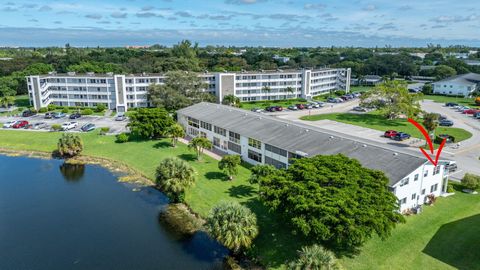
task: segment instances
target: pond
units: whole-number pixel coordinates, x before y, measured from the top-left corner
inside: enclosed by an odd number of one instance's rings
[[[161,192],[149,187],[142,187],[118,182],[118,176],[99,166],[89,165],[66,165],[60,160],[49,160],[20,157],[9,157],[0,155],[0,269],[46,269],[50,270],[61,269],[222,269],[222,257],[227,254],[227,250],[211,239],[204,232],[199,232],[189,237],[180,237],[159,222],[159,215],[169,201]]]

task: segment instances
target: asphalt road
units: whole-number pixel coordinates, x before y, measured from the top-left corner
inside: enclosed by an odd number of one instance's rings
[[[77,128],[69,131],[79,131],[82,126],[88,123],[95,124],[97,128],[106,127],[110,128],[109,134],[117,134],[126,131],[126,127],[127,121],[115,121],[113,117],[95,116],[82,116],[81,118],[73,119],[69,119],[68,116],[63,118],[57,119],[45,119],[43,114],[39,114],[29,117],[10,117],[0,116],[0,123],[4,123],[8,121],[17,120],[25,120],[32,124],[40,122],[45,122],[49,127],[54,124],[62,124],[66,122],[77,122],[78,124]]]

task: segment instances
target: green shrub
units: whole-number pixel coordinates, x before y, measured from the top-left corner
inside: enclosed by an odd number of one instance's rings
[[[39,109],[38,112],[41,113],[45,113],[49,110],[48,109],[47,107],[43,107]]]
[[[107,109],[106,108],[105,104],[100,103],[99,105],[98,103],[95,109],[96,112],[103,112]]]
[[[64,108],[60,111],[63,113],[68,113],[69,111],[69,109],[68,108]]]
[[[81,111],[82,116],[83,115],[91,115],[93,114],[93,110],[88,108],[84,109]]]
[[[346,94],[347,93],[343,90],[337,90],[336,92],[335,90],[335,95],[340,96],[342,96]]]
[[[461,182],[465,188],[472,190],[475,190],[479,188],[480,186],[480,176],[468,173],[467,172],[461,181]]]
[[[454,189],[452,184],[449,183],[447,186],[447,193],[454,193]]]
[[[47,107],[48,112],[49,111],[53,111],[57,109],[58,107],[57,106],[53,104],[49,104]]]
[[[123,143],[128,142],[129,138],[128,134],[126,133],[122,133],[117,135],[116,136],[116,142],[119,143]]]
[[[54,131],[60,131],[61,129],[61,125],[59,124],[52,124],[51,129]]]
[[[101,127],[100,130],[100,135],[104,135],[108,133],[110,129],[109,127]]]

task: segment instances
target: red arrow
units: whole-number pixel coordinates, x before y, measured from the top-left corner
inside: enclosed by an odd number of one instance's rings
[[[433,144],[426,130],[419,123],[414,120],[410,118],[407,120],[415,126],[421,131],[425,138],[430,148],[430,151],[433,155],[434,151]],[[445,137],[442,141],[438,150],[435,157],[435,160],[432,159],[425,150],[421,147],[420,148],[421,151],[434,166],[437,166],[440,155],[444,146],[446,142],[446,138]]]

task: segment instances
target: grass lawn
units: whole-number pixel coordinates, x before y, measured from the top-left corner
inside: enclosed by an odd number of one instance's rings
[[[480,269],[480,252],[478,248],[480,241],[480,195],[470,195],[457,190],[454,196],[438,199],[434,206],[424,207],[424,212],[419,215],[407,217],[407,223],[399,225],[385,242],[378,238],[368,241],[361,251],[360,255],[353,258],[343,258],[341,262],[345,269],[463,269]]]
[[[476,105],[474,101],[476,99],[472,98],[464,98],[454,97],[435,95],[424,95],[424,99],[428,100],[432,100],[438,103],[443,103],[452,102],[460,104],[458,105],[468,106],[472,108],[480,108],[480,106]]]
[[[325,119],[359,126],[382,131],[393,130],[404,132],[410,134],[414,137],[423,139],[423,136],[419,130],[405,119],[400,119],[390,120],[386,119],[376,111],[364,114],[341,113],[323,114],[300,117],[303,120],[312,121],[316,121]],[[448,134],[455,137],[457,142],[470,138],[472,134],[464,129],[449,127],[438,127],[436,130],[436,134]]]
[[[84,150],[83,154],[116,160],[127,164],[152,179],[154,178],[155,168],[162,159],[174,156],[185,160],[191,164],[199,175],[195,186],[186,193],[186,201],[193,211],[205,217],[212,206],[223,200],[231,200],[238,201],[246,205],[256,213],[260,230],[260,234],[255,241],[252,251],[265,264],[277,269],[287,260],[294,258],[304,242],[297,236],[293,242],[291,231],[279,217],[270,212],[256,199],[258,187],[249,183],[248,178],[251,172],[243,166],[239,170],[239,175],[232,181],[226,180],[226,176],[218,169],[218,161],[204,155],[202,162],[196,162],[194,152],[189,150],[186,145],[179,143],[176,148],[172,148],[168,140],[163,140],[132,142],[121,144],[115,143],[115,137],[98,135],[96,131],[88,134],[80,134],[84,142]],[[44,132],[34,132],[7,130],[0,130],[0,147],[21,150],[33,150],[50,152],[56,149],[56,143],[62,133]]]
[[[286,100],[275,100],[277,101],[272,100],[248,102],[242,102],[241,104],[241,108],[246,110],[250,110],[254,108],[266,109],[265,108],[265,107],[272,106],[281,106],[285,108],[291,105],[294,105],[300,103],[305,103],[307,102],[303,99],[290,99]]]

